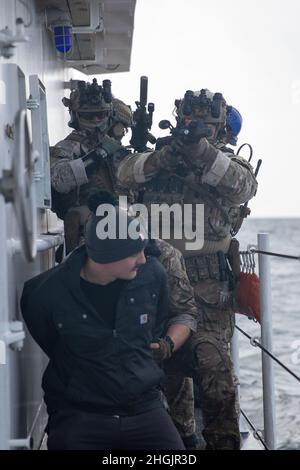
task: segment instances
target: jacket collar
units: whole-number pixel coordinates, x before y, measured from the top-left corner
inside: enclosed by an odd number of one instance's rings
[[[87,254],[85,245],[82,245],[74,250],[67,258],[64,262],[64,266],[65,272],[64,281],[72,291],[76,294],[81,293],[80,286],[80,273],[82,266],[87,258]],[[152,268],[154,260],[150,257],[147,256],[147,262],[139,268],[137,275],[134,279],[130,281],[126,281],[124,284],[124,289],[134,289],[146,284],[151,283],[155,281],[155,276]]]
[[[65,280],[68,284],[72,283],[72,286],[79,287],[80,283],[80,273],[82,266],[86,260],[87,254],[85,245],[82,245],[74,250],[66,259],[64,262],[64,268],[66,272]]]

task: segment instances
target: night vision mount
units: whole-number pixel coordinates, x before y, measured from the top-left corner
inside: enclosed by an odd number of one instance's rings
[[[84,81],[79,81],[78,84],[79,97],[80,101],[80,106],[87,104],[91,104],[95,106],[100,106],[103,99],[107,103],[111,103],[112,101],[111,84],[111,80],[103,80],[102,85],[98,85],[96,77],[94,78],[91,84]]]
[[[222,105],[225,101],[221,93],[216,93],[210,98],[207,94],[208,90],[204,89],[201,89],[200,94],[196,95],[192,90],[186,90],[183,100],[175,100],[175,105],[178,111],[180,109],[182,114],[186,116],[190,116],[195,108],[199,108],[211,114],[212,118],[217,119],[221,116]]]

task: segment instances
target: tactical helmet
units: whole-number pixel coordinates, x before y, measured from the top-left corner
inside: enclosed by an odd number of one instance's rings
[[[175,104],[177,112],[178,119],[189,120],[201,119],[206,124],[216,126],[216,132],[212,139],[215,141],[224,130],[226,121],[226,101],[221,93],[213,93],[207,89],[202,89],[199,91],[194,91],[188,90],[186,91],[183,99],[179,100],[175,100]]]
[[[237,138],[242,126],[243,120],[241,115],[237,109],[232,106],[228,106],[227,108],[226,127],[227,132],[229,135],[229,141],[228,141],[230,144],[235,146],[237,143]]]
[[[132,112],[130,106],[127,105],[122,101],[116,98],[113,98],[113,114],[112,118],[115,123],[121,122],[124,126],[125,127],[131,127],[133,123],[133,117]]]
[[[71,91],[70,98],[63,98],[63,104],[69,108],[71,119],[68,126],[78,129],[92,129],[97,128],[103,133],[107,132],[110,126],[113,113],[112,97],[111,90],[111,84],[110,80],[104,80],[102,86],[97,84],[97,79],[94,78],[91,84],[84,81],[77,81],[77,87]]]

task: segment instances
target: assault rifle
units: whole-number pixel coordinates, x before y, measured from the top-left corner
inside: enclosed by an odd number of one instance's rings
[[[181,143],[185,144],[198,143],[201,138],[211,136],[211,129],[206,125],[204,121],[199,119],[200,120],[191,120],[187,122],[183,120],[178,120],[175,128],[168,120],[163,120],[159,122],[159,127],[162,129],[169,129],[171,135],[169,136],[157,139],[156,151],[166,145],[171,145],[173,144],[175,148],[177,143]]]
[[[108,136],[104,136],[101,141],[95,148],[91,150],[87,153],[81,158],[86,170],[88,176],[93,173],[94,169],[99,166],[100,162],[108,159],[109,157],[122,149],[122,147],[120,143],[114,139]]]
[[[148,79],[145,75],[140,78],[140,100],[135,102],[137,108],[133,114],[133,119],[132,136],[130,142],[132,148],[137,152],[144,152],[147,148],[147,143],[155,144],[156,140],[154,136],[149,132],[152,126],[152,122],[154,109],[154,103],[149,103],[146,109],[147,103]]]

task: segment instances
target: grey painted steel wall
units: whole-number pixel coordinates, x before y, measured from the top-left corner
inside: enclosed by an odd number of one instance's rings
[[[12,337],[11,327],[15,329],[23,324],[13,322],[18,321],[22,322],[19,303],[24,281],[54,265],[54,247],[46,251],[39,251],[34,261],[29,263],[24,258],[20,249],[20,234],[13,204],[5,201],[4,196],[0,190],[0,449],[28,447],[30,437],[34,438],[34,447],[38,446],[45,422],[45,411],[42,406],[41,377],[47,361],[26,330],[25,326],[25,337],[24,346],[21,351],[15,351],[9,345],[4,346],[4,340]],[[29,98],[29,76],[36,74],[46,88],[48,129],[50,146],[66,136],[70,130],[67,126],[69,118],[68,113],[61,103],[61,99],[65,94],[65,84],[72,79],[87,79],[82,73],[66,67],[66,63],[58,60],[54,47],[52,34],[45,26],[44,6],[55,2],[40,0],[26,0],[27,8],[18,0],[0,0],[0,31],[7,27],[14,33],[16,18],[22,18],[26,26],[25,33],[30,41],[17,43],[13,55],[10,59],[0,58],[0,144],[1,148],[0,169],[0,184],[5,171],[12,168],[16,139],[13,133],[16,114],[19,110],[26,107],[24,99]],[[59,231],[56,217],[47,209],[37,209],[37,234]],[[136,0],[128,0],[118,4],[129,11],[131,20],[130,28],[133,29],[133,18]],[[123,28],[122,22],[117,22],[116,33]],[[131,41],[128,53],[130,58]],[[8,124],[10,131],[5,133]],[[15,66],[7,67],[7,63]],[[23,86],[21,79],[24,74]]]
[[[29,75],[37,73],[47,89],[48,119],[50,134],[50,142],[54,143],[64,137],[68,132],[68,114],[61,104],[61,98],[64,94],[64,82],[72,78],[70,73],[57,59],[50,34],[45,28],[43,15],[36,15],[34,1],[27,1],[32,13],[32,25],[25,30],[30,40],[16,45],[14,57],[8,59],[0,58],[0,134],[1,148],[0,179],[3,175],[3,170],[11,168],[13,155],[14,141],[5,134],[4,129],[7,124],[12,125],[19,106],[19,102],[15,87],[7,77],[6,64],[17,64],[24,74],[26,90],[25,97],[29,98]],[[6,363],[0,366],[0,449],[11,448],[9,441],[13,439],[24,439],[30,436],[36,437],[33,445],[37,446],[45,420],[45,414],[41,408],[42,399],[41,376],[47,360],[26,332],[24,347],[21,352],[13,351],[10,347],[6,347]],[[5,203],[4,198],[0,195],[0,338],[1,342],[9,330],[10,323],[15,320],[22,320],[19,308],[19,301],[24,281],[53,265],[53,252],[39,253],[32,264],[25,261],[20,251],[11,249],[14,240],[19,241],[19,231],[12,203]],[[16,18],[21,16],[26,24],[29,20],[29,13],[19,1],[0,0],[0,30],[7,26],[14,32]],[[46,210],[38,210],[38,233],[46,233],[49,227]]]

